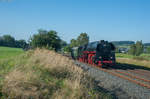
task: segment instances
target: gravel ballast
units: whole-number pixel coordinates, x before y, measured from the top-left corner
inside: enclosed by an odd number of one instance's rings
[[[76,64],[80,67],[84,69],[88,74],[90,76],[95,79],[98,83],[98,87],[99,86],[110,91],[113,94],[119,99],[150,99],[150,89],[141,86],[124,79],[120,78],[116,76],[114,76],[106,72],[100,70],[94,67],[92,67],[86,64],[78,62],[79,61],[75,61],[75,65]]]

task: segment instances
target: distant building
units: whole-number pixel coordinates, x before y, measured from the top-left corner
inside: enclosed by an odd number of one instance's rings
[[[118,52],[119,50],[119,53],[127,53],[129,50],[129,48],[119,48]]]

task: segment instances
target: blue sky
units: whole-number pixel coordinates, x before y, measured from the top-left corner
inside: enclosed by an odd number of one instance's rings
[[[103,39],[111,41],[126,40],[130,40],[134,41],[139,40],[143,40],[143,42],[150,42],[150,0],[11,0],[8,2],[3,1],[5,0],[0,0],[0,36],[5,34],[9,34],[13,36],[17,39],[24,39],[28,40],[30,36],[36,33],[38,29],[55,30],[57,31],[60,37],[68,42],[73,38],[75,38],[82,32],[87,32],[90,37],[90,41],[95,41]]]

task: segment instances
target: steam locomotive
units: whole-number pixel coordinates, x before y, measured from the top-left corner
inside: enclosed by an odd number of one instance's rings
[[[82,62],[95,65],[100,66],[98,67],[112,66],[116,63],[115,52],[115,46],[111,43],[107,41],[102,40],[100,41],[92,42],[79,47],[76,47],[72,48],[71,55],[73,59],[76,59],[80,61],[81,62]]]

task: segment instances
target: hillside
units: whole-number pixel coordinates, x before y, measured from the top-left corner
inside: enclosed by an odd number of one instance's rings
[[[107,94],[102,91],[98,91],[94,89],[94,83],[92,79],[87,76],[85,72],[74,64],[73,61],[66,57],[56,53],[52,51],[46,50],[37,49],[34,51],[29,51],[19,56],[11,58],[4,60],[0,60],[0,94],[0,98],[7,99],[5,98],[16,99],[50,99],[48,98],[57,99],[92,99],[107,98],[111,99],[111,96]]]
[[[112,41],[112,43],[116,46],[127,46],[131,45],[135,43],[134,41]]]
[[[133,41],[112,41],[112,42],[115,46],[124,47],[129,47],[131,45],[136,43]],[[144,46],[150,46],[150,43],[143,43]]]

